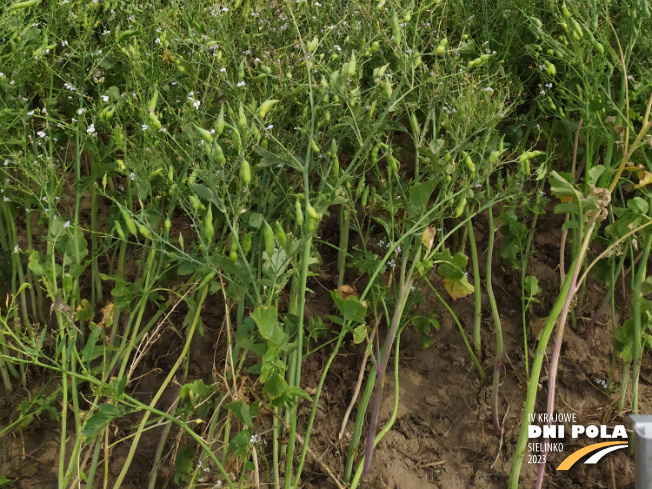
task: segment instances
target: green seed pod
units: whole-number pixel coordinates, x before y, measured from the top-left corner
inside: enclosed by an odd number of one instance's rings
[[[168,169],[168,174],[167,176],[170,183],[174,182],[174,177],[173,168],[171,164],[170,167]]]
[[[556,74],[556,67],[552,63],[548,61],[544,61],[546,67],[548,72],[550,75],[555,76]]]
[[[192,186],[195,182],[197,177],[196,170],[193,170],[188,178],[188,185]]]
[[[199,283],[198,288],[198,290],[202,290],[205,287],[215,278],[216,274],[217,273],[213,271],[206,275],[203,280]]]
[[[313,137],[313,139],[311,139],[312,150],[317,154],[318,154],[320,153],[320,149],[316,142]]]
[[[198,198],[194,195],[190,195],[188,198],[194,211],[197,212],[199,209],[201,205],[201,203]]]
[[[287,244],[287,237],[285,232],[279,220],[275,221],[275,234],[278,241],[281,247],[285,247]]]
[[[250,183],[251,179],[251,172],[250,165],[247,160],[243,160],[241,166],[241,178],[244,185],[248,185]]]
[[[248,127],[247,121],[245,113],[243,104],[241,102],[239,105],[238,119],[238,123],[240,127],[240,128],[245,129]]]
[[[180,233],[178,238],[178,242],[181,249],[182,250],[184,250],[184,240],[182,234]]]
[[[160,130],[162,126],[160,121],[156,115],[152,110],[150,113],[149,111],[148,117],[152,125],[158,130]]]
[[[313,53],[317,48],[319,43],[319,39],[316,35],[312,40],[308,42],[306,46],[309,53]]]
[[[171,220],[168,218],[166,218],[164,222],[164,226],[167,231],[169,231],[171,228]]]
[[[464,160],[467,167],[472,174],[473,175],[475,175],[476,169],[476,167],[472,160],[470,156],[467,155]]]
[[[447,41],[449,40],[445,37],[440,40],[439,45],[442,46],[446,47],[447,46],[449,41]]]
[[[126,239],[126,237],[122,227],[119,221],[116,220],[114,224],[115,229],[118,236],[122,239]]]
[[[366,207],[367,205],[368,199],[370,192],[370,187],[368,186],[366,186],[361,198],[361,203],[362,207]]]
[[[333,174],[335,178],[338,178],[339,176],[340,167],[339,160],[337,154],[336,154],[334,155],[333,156]]]
[[[371,186],[370,195],[370,201],[372,206],[375,206],[376,202],[377,194],[375,186]]]
[[[315,230],[317,221],[315,219],[309,218],[306,228],[308,232],[312,232]]]
[[[569,19],[571,15],[565,3],[565,1],[562,5],[562,12],[565,18]]]
[[[144,226],[140,224],[137,225],[139,231],[141,235],[147,239],[149,239],[151,238],[151,234],[149,230]]]
[[[137,236],[138,233],[137,230],[135,223],[133,219],[127,210],[123,208],[120,209],[123,218],[127,226],[128,231],[134,236]]]
[[[316,220],[319,219],[319,215],[309,202],[307,202],[306,207],[307,212],[309,217]]]
[[[382,84],[383,91],[386,97],[389,98],[391,97],[393,91],[391,83],[388,79],[386,79],[382,82],[381,86]]]
[[[435,50],[435,51],[438,56],[442,56],[445,54],[446,50],[445,46],[439,45],[438,45]]]
[[[411,126],[414,136],[418,138],[420,135],[421,129],[418,122],[416,115],[413,111],[410,115],[410,122]]]
[[[392,175],[396,175],[398,172],[399,165],[397,160],[391,154],[387,154],[386,157],[387,162],[388,174],[391,178]]]
[[[212,241],[215,233],[213,223],[212,205],[209,205],[204,221],[204,238],[209,245]]]
[[[196,124],[194,124],[196,129],[199,133],[201,137],[204,141],[210,145],[213,141],[213,138],[211,132],[207,130],[202,128]]]
[[[365,188],[365,181],[364,174],[361,179],[360,179],[356,188],[355,195],[356,198],[360,198]]]
[[[371,46],[369,50],[367,50],[367,54],[370,55],[372,54],[379,49],[380,46],[378,42],[376,41],[374,41]]]
[[[463,214],[467,201],[466,197],[463,197],[456,208],[455,213],[455,217],[458,218]]]
[[[233,127],[232,134],[231,132],[231,137],[234,148],[237,152],[240,152],[242,148],[242,144],[240,134],[237,128]]]
[[[263,234],[265,246],[265,251],[270,258],[274,253],[274,234],[272,229],[265,219],[263,222]]]
[[[400,46],[401,42],[401,34],[399,22],[398,17],[396,13],[394,13],[391,21],[391,25],[393,37],[394,42],[396,46]]]
[[[351,58],[348,64],[347,71],[348,76],[352,77],[355,75],[357,64],[356,58],[355,51],[353,51],[351,57]]]
[[[497,151],[493,151],[490,155],[488,159],[489,163],[493,165],[496,164],[500,155],[501,154]]]
[[[225,126],[224,111],[224,105],[222,104],[220,112],[218,118],[214,124],[215,133],[218,137],[219,136],[221,135],[223,131]]]
[[[232,234],[231,239],[230,254],[229,258],[233,261],[237,261],[238,257],[237,250],[238,252],[237,242],[237,238],[235,234]]]
[[[214,154],[217,161],[221,166],[224,166],[226,162],[226,159],[224,155],[223,151],[221,147],[217,142],[216,140],[213,144],[213,154]]]
[[[249,253],[252,243],[252,232],[248,232],[243,236],[242,243],[242,249],[245,254]]]
[[[262,103],[260,107],[258,112],[259,116],[261,119],[265,117],[267,113],[272,107],[274,105],[280,101],[275,99],[270,99]]]
[[[155,87],[154,90],[153,94],[151,98],[147,107],[149,112],[154,112],[157,102],[159,93],[157,87]]]
[[[303,211],[300,200],[297,198],[295,202],[295,208],[296,222],[299,227],[303,226],[304,222],[304,216]]]
[[[371,152],[371,161],[374,166],[378,164],[379,158],[379,151],[381,147],[381,143],[377,143],[373,148]]]

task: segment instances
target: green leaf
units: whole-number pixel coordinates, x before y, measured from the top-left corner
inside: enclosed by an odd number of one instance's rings
[[[571,202],[566,203],[561,203],[555,206],[554,211],[555,214],[579,214],[579,207],[575,204]]]
[[[255,403],[250,407],[248,404],[241,400],[229,403],[224,406],[227,409],[233,412],[239,420],[249,428],[253,430],[253,422],[252,418],[256,416],[258,412],[259,403]]]
[[[193,471],[194,448],[186,446],[179,450],[175,461],[175,471],[174,480],[177,485],[183,482],[189,482]]]
[[[19,480],[17,479],[9,479],[3,476],[0,476],[0,488],[4,488],[9,487],[14,484]]]
[[[114,419],[118,417],[122,417],[125,413],[124,409],[121,405],[100,404],[98,407],[98,412],[89,418],[84,424],[82,431],[82,437],[87,440],[95,436]]]
[[[571,196],[575,197],[578,196],[578,193],[571,182],[559,173],[553,170],[550,175],[550,179],[551,191],[556,197],[566,197]]]
[[[640,197],[635,197],[627,200],[627,208],[635,212],[643,215],[647,215],[649,207],[648,203]]]
[[[445,279],[452,280],[460,280],[465,276],[463,271],[460,267],[455,265],[451,263],[441,263],[437,269],[437,273]]]
[[[269,400],[273,401],[282,397],[285,393],[289,386],[285,379],[278,374],[274,374],[265,384],[263,388],[263,393]]]
[[[366,304],[363,304],[356,295],[351,295],[344,299],[340,296],[338,291],[331,291],[331,296],[345,321],[352,321],[358,323],[363,323],[365,319],[367,308]]]
[[[251,316],[255,321],[260,333],[262,337],[278,345],[282,344],[287,340],[287,336],[283,330],[280,323],[277,318],[278,312],[275,307],[262,305],[258,307],[252,312]]]
[[[33,251],[30,256],[29,260],[28,267],[36,276],[43,276],[46,272],[45,268],[42,263],[42,256],[40,251]]]
[[[209,188],[202,184],[192,184],[191,187],[193,191],[196,195],[209,202],[215,204],[218,209],[222,208],[221,202],[215,190]]]
[[[452,260],[452,263],[457,266],[463,269],[466,268],[468,261],[468,257],[462,253],[458,251],[454,256]]]
[[[409,209],[408,213],[409,217],[415,217],[423,215],[427,208],[428,203],[436,185],[435,181],[427,181],[412,186],[409,190]]]
[[[246,429],[241,431],[230,440],[228,447],[228,451],[232,453],[234,457],[246,455],[248,449],[251,441],[251,429]]]
[[[530,275],[525,278],[524,283],[524,288],[527,294],[531,297],[535,296],[543,290],[538,286],[538,281],[536,277]]]
[[[355,344],[359,344],[361,343],[366,339],[367,325],[363,323],[360,323],[353,331],[354,342]]]
[[[248,220],[248,224],[252,227],[256,229],[260,229],[264,219],[262,214],[254,212],[250,212],[249,215]]]
[[[604,165],[594,165],[589,171],[589,184],[595,185],[600,177],[605,171],[606,169]]]
[[[419,333],[421,337],[421,344],[424,349],[430,346],[432,342],[432,339],[430,335],[432,328],[439,331],[439,322],[437,316],[433,314],[426,316],[414,316],[411,320],[412,324]]]

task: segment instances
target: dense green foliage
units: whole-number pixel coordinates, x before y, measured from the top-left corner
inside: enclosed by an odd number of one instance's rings
[[[614,330],[614,348],[620,355],[623,411],[631,368],[635,412],[642,348],[652,343],[646,267],[650,246],[650,110],[652,86],[652,24],[647,0],[633,1],[631,6],[587,0],[560,2],[318,2],[75,0],[30,0],[0,7],[0,270],[0,286],[9,298],[0,311],[0,368],[6,392],[28,382],[27,371],[45,368],[62,383],[54,395],[22,406],[16,422],[0,431],[4,435],[48,414],[62,425],[59,487],[81,480],[99,480],[100,451],[112,422],[125,416],[136,423],[129,456],[113,486],[118,488],[127,475],[142,434],[154,421],[174,423],[193,444],[177,452],[175,482],[187,488],[209,480],[202,468],[210,465],[211,483],[245,484],[252,475],[286,488],[299,486],[318,397],[332,361],[344,341],[366,342],[374,359],[363,389],[343,480],[355,487],[373,452],[373,442],[392,426],[377,430],[379,390],[393,350],[407,324],[416,327],[426,348],[436,333],[437,317],[413,314],[425,289],[450,309],[447,302],[474,294],[479,310],[483,279],[490,293],[494,332],[480,330],[480,315],[470,332],[455,318],[478,375],[486,376],[480,358],[483,336],[497,335],[491,367],[494,378],[494,424],[498,430],[498,388],[504,356],[499,316],[491,288],[491,256],[486,277],[480,277],[472,220],[488,214],[491,242],[500,233],[502,259],[522,271],[523,315],[541,289],[527,270],[536,219],[551,201],[567,219],[564,227],[573,262],[561,263],[563,287],[536,350],[544,351],[559,316],[575,320],[570,299],[582,291],[589,270],[613,297],[615,276],[631,266],[632,316]],[[146,404],[131,396],[133,373],[170,319],[178,318],[184,345],[159,390]],[[223,376],[210,382],[187,377],[192,340],[211,328],[223,328]],[[310,280],[330,267],[337,277],[332,293],[333,315],[306,318]],[[330,356],[317,391],[309,396],[302,388],[302,360],[324,347]],[[543,354],[521,367],[531,375],[523,419],[533,409]],[[156,409],[157,400],[176,377],[184,384],[173,414]],[[259,445],[260,407],[274,412],[270,448]],[[312,416],[297,444],[297,404],[312,404]],[[516,489],[524,446],[518,445],[509,486]],[[591,245],[604,252],[590,264],[585,255]],[[255,396],[241,396],[244,376]],[[369,429],[366,452],[361,445],[363,424]],[[434,275],[443,280],[445,291],[433,286]],[[362,277],[362,291],[346,285]],[[83,468],[76,464],[81,453],[89,455]],[[66,445],[66,433],[72,434],[75,446]],[[324,258],[337,255],[335,267]]]

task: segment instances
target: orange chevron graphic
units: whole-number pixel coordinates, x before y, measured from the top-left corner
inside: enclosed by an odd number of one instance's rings
[[[599,450],[602,448],[612,446],[618,445],[622,445],[622,448],[628,446],[628,443],[623,441],[614,441],[612,442],[605,442],[593,444],[576,451],[570,455],[558,466],[556,470],[568,470],[580,459],[586,455]]]

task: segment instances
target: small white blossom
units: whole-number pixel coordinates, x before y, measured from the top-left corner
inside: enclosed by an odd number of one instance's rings
[[[91,123],[88,127],[86,133],[87,131],[87,134],[93,135],[96,131],[93,123]]]

